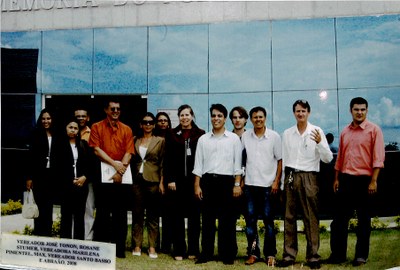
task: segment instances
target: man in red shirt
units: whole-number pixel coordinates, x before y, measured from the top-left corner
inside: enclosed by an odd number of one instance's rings
[[[104,109],[107,116],[105,119],[92,125],[89,144],[94,150],[95,155],[100,159],[100,161],[112,166],[115,170],[115,174],[110,179],[110,183],[103,183],[100,179],[96,193],[96,214],[94,232],[94,241],[111,242],[116,243],[116,255],[120,258],[125,258],[125,243],[127,235],[127,198],[129,190],[129,186],[122,184],[122,178],[130,163],[131,157],[134,153],[133,134],[131,128],[119,121],[121,110],[119,101],[112,99],[107,104]]]
[[[356,251],[353,266],[359,266],[365,264],[368,260],[371,225],[371,220],[369,211],[371,204],[371,197],[377,193],[377,181],[380,170],[384,165],[385,153],[383,135],[381,129],[375,124],[367,121],[368,103],[364,98],[356,97],[351,100],[350,105],[350,111],[352,115],[352,121],[349,125],[345,127],[340,136],[340,143],[335,168],[336,172],[333,187],[337,197],[336,208],[336,212],[331,227],[331,255],[329,259],[330,263],[341,263],[346,261],[348,227],[348,223],[355,210],[358,218]]]

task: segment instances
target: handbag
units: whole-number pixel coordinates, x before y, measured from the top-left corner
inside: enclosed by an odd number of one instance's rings
[[[24,194],[24,199],[22,209],[22,214],[23,218],[29,219],[33,219],[38,217],[39,215],[39,210],[37,205],[35,202],[33,192],[32,190],[28,191],[25,191]]]

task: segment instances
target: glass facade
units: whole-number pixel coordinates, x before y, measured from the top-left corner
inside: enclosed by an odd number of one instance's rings
[[[173,110],[183,103],[188,103],[194,108],[198,125],[202,128],[209,130],[209,106],[213,103],[222,103],[229,109],[240,104],[249,110],[255,106],[264,106],[268,112],[267,125],[280,133],[295,123],[292,111],[292,103],[297,99],[308,99],[311,105],[311,122],[322,127],[325,133],[332,132],[337,140],[340,131],[351,119],[348,107],[350,99],[356,96],[364,96],[370,103],[369,118],[381,126],[384,132],[385,143],[400,143],[400,26],[399,15],[361,17],[221,23],[198,25],[156,26],[128,28],[108,28],[73,30],[59,30],[35,32],[2,32],[1,37],[1,47],[9,49],[38,49],[36,91],[2,89],[2,95],[35,95],[31,102],[37,113],[42,105],[43,95],[141,95],[146,97],[148,110],[155,113],[160,109]],[[4,138],[20,137],[20,129],[2,126]],[[2,140],[2,147],[8,147],[8,141]],[[227,125],[230,130],[232,126],[228,119]]]

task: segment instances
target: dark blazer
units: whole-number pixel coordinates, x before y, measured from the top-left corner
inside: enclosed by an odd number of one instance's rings
[[[134,179],[136,178],[139,172],[140,167],[143,162],[144,166],[143,173],[143,178],[148,181],[153,182],[160,182],[161,178],[163,175],[164,164],[165,142],[164,138],[155,136],[153,136],[150,142],[144,159],[141,158],[139,149],[140,143],[140,138],[134,138],[135,154],[131,160],[131,169]]]
[[[191,128],[189,132],[189,138],[185,140],[182,134],[182,128],[180,124],[175,128],[166,133],[166,147],[165,170],[164,181],[167,185],[170,182],[175,182],[181,180],[186,177],[191,177],[193,176],[192,172],[194,167],[195,158],[195,154],[198,140],[205,132],[204,130],[200,129],[197,125],[193,123]],[[189,155],[187,148],[190,148]]]
[[[44,129],[39,129],[39,128],[34,131],[30,146],[29,155],[28,174],[27,178],[32,180],[37,183],[41,181],[42,177],[45,172],[47,164],[49,153],[49,149],[48,138],[46,133]],[[50,171],[54,171],[54,165],[56,164],[54,151],[55,151],[56,146],[58,138],[56,135],[52,135],[51,147],[50,154]]]
[[[74,161],[73,154],[70,143],[67,137],[66,137],[56,143],[55,156],[55,167],[57,172],[57,176],[61,181],[64,188],[68,188],[72,187],[74,178]],[[78,158],[76,166],[77,174],[76,176],[79,177],[84,175],[88,178],[89,167],[88,158],[88,145],[86,141],[77,139],[76,145],[78,152]]]

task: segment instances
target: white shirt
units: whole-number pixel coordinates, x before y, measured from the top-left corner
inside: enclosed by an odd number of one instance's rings
[[[328,163],[334,158],[328,144],[324,133],[320,127],[307,123],[307,127],[301,136],[296,125],[284,131],[282,139],[283,145],[282,149],[283,159],[283,166],[285,166],[304,171],[314,171],[319,172],[320,168],[320,160],[326,163]],[[321,139],[319,145],[313,140],[311,138],[311,131],[318,128]]]
[[[241,175],[242,171],[241,167],[242,149],[240,138],[235,134],[227,130],[225,130],[223,135],[219,136],[214,135],[212,131],[205,134],[200,137],[197,144],[193,173],[201,178],[204,174],[208,173],[224,175]]]
[[[278,133],[272,130],[266,129],[264,134],[260,138],[255,134],[254,129],[251,129],[242,134],[242,143],[243,147],[246,151],[247,156],[245,184],[252,186],[267,187],[271,186],[276,177],[278,164],[278,161],[282,159],[282,148],[281,139]]]
[[[75,143],[70,143],[71,148],[73,156],[74,162],[74,166],[73,164],[74,170],[74,175],[76,178],[77,174],[77,170],[76,166],[78,158],[78,150]]]
[[[139,154],[142,159],[142,161],[139,171],[139,173],[143,174],[144,168],[145,157],[148,149],[147,147],[139,146]]]

